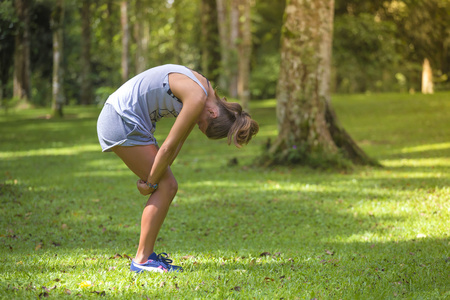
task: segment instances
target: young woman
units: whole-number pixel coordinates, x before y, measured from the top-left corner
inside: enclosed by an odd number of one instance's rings
[[[178,154],[183,144],[195,125],[210,139],[228,138],[228,145],[232,142],[238,147],[249,142],[259,129],[258,125],[242,108],[238,103],[231,103],[219,98],[207,79],[200,74],[183,66],[175,65],[164,65],[147,70],[129,80],[108,98],[98,120],[97,129],[99,139],[103,152],[114,151],[133,172],[140,178],[137,182],[137,188],[142,195],[150,195],[142,215],[140,239],[136,255],[132,261],[130,269],[135,272],[150,271],[162,272],[173,271],[182,271],[181,267],[172,265],[172,260],[168,259],[165,253],[157,255],[154,251],[154,244],[170,205],[177,192],[178,184],[169,167]],[[176,120],[163,144],[159,148],[153,134],[155,130],[155,123],[163,117],[176,117]]]

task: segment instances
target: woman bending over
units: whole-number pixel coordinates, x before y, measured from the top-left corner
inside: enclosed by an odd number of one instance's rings
[[[219,98],[207,79],[197,72],[180,65],[162,65],[148,70],[132,78],[124,84],[108,98],[100,114],[97,125],[98,136],[103,152],[113,152],[120,157],[130,170],[140,178],[137,182],[137,188],[142,195],[150,195],[142,214],[140,238],[136,256],[132,261],[130,269],[135,272],[150,271],[162,272],[173,271],[182,271],[181,267],[173,265],[171,260],[166,257],[165,253],[157,255],[154,251],[155,242],[170,205],[177,192],[178,185],[170,166],[177,156],[183,144],[195,125],[210,139],[228,138],[228,144],[232,143],[238,147],[248,143],[259,130],[259,126],[242,108],[238,103],[231,103]],[[155,123],[164,117],[177,117],[164,143],[159,148],[154,137]]]

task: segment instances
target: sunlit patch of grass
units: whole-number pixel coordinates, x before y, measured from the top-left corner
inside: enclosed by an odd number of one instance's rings
[[[268,139],[276,137],[275,100],[252,103],[251,113],[261,124],[261,133],[244,149],[238,150],[222,141],[209,141],[196,129],[188,139],[172,169],[179,183],[179,190],[157,241],[156,251],[169,253],[174,262],[184,267],[185,272],[178,274],[134,274],[129,272],[129,257],[133,257],[138,242],[141,212],[147,198],[139,195],[135,187],[136,178],[113,153],[102,153],[98,145],[95,122],[100,109],[89,107],[68,107],[68,118],[47,120],[39,117],[46,114],[45,110],[16,111],[7,116],[0,116],[0,204],[0,298],[11,299],[33,298],[50,296],[54,298],[102,296],[125,299],[217,298],[268,299],[388,299],[392,298],[443,299],[450,297],[450,168],[449,125],[450,94],[440,93],[432,96],[411,95],[341,95],[333,97],[337,113],[345,127],[369,154],[383,163],[383,168],[357,167],[351,172],[320,171],[299,167],[279,167],[268,169],[253,166],[252,162]],[[166,120],[157,126],[157,139],[162,142],[174,120]]]
[[[6,151],[0,152],[0,159],[12,157],[17,158],[35,156],[48,156],[71,155],[77,155],[84,152],[88,152],[99,151],[100,147],[96,143],[91,145],[76,145],[71,147],[53,148],[36,149],[21,151]]]
[[[382,164],[388,167],[450,167],[450,158],[431,158],[415,159],[411,159],[403,158],[405,159],[393,160],[382,160]]]
[[[438,144],[423,145],[411,147],[408,147],[401,149],[402,154],[403,153],[422,152],[433,150],[440,150],[449,149],[450,147],[450,143],[436,143]]]

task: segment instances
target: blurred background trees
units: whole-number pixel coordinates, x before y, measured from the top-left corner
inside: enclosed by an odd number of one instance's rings
[[[94,1],[88,0],[5,0],[0,3],[0,97],[2,107],[23,103],[39,106],[50,106],[52,102],[68,104],[91,104],[100,103],[125,80],[147,68],[166,63],[183,64],[199,71],[214,81],[222,94],[240,98],[244,104],[250,99],[255,100],[275,97],[280,65],[280,41],[285,1],[261,0],[135,0],[125,1],[103,0]],[[433,90],[450,89],[448,77],[450,72],[449,50],[450,42],[450,0],[335,0],[334,21],[332,75],[332,93],[389,92],[420,92],[422,88],[422,70],[427,61]],[[63,88],[55,92],[55,82]],[[55,51],[60,51],[56,58]]]

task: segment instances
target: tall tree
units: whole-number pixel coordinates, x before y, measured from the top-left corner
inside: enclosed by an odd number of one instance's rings
[[[226,85],[228,93],[231,97],[240,97],[244,108],[248,108],[249,90],[250,64],[251,46],[252,48],[250,21],[250,0],[217,0],[217,7],[219,31],[222,58],[221,65],[223,74],[219,84],[222,86]]]
[[[238,6],[239,12],[239,36],[237,45],[238,51],[238,72],[237,91],[239,99],[244,109],[248,111],[249,107],[250,93],[249,87],[250,75],[250,62],[252,45],[251,22],[251,5],[250,0],[241,0]]]
[[[64,15],[64,0],[56,0],[52,13],[51,18],[51,27],[53,34],[53,65],[52,88],[52,114],[55,115],[63,116],[64,95],[63,90],[63,74],[64,74],[62,66],[63,56],[63,37]]]
[[[218,72],[220,61],[219,32],[217,18],[217,11],[216,0],[202,0],[201,4],[201,69],[203,74],[208,78],[215,82],[218,78]]]
[[[231,0],[231,5],[229,17],[229,25],[230,23],[228,40],[229,46],[230,62],[229,69],[230,73],[229,80],[228,92],[230,96],[236,98],[238,95],[237,86],[238,88],[238,54],[239,32],[240,22],[239,18],[240,16],[239,9],[239,5],[241,0]]]
[[[142,0],[136,0],[135,7],[136,12],[135,13],[136,17],[136,21],[134,25],[135,41],[136,41],[135,66],[137,74],[142,72],[148,68],[148,51],[150,36],[149,22],[148,11],[145,5]]]
[[[15,0],[15,8],[19,23],[15,38],[14,60],[13,95],[15,98],[22,99],[26,102],[31,98],[31,79],[30,56],[30,16],[31,0]]]
[[[122,45],[121,68],[121,73],[123,83],[129,79],[129,44],[130,38],[128,20],[128,1],[121,1],[121,15],[120,20],[121,18],[122,36]]]
[[[0,104],[7,110],[8,107],[7,102],[8,93],[7,84],[10,79],[11,75],[10,71],[13,64],[13,58],[15,39],[15,29],[10,25],[17,22],[15,13],[15,9],[12,1],[6,1],[0,4]]]
[[[106,3],[106,14],[107,14],[106,18],[107,24],[106,23],[107,28],[106,30],[107,36],[107,40],[110,45],[114,44],[113,43],[114,34],[114,30],[113,23],[117,20],[113,18],[113,11],[114,9],[113,0],[107,0]]]
[[[221,56],[221,72],[219,78],[219,86],[223,89],[228,90],[230,80],[231,72],[231,56],[229,32],[230,24],[228,16],[229,14],[229,0],[216,0],[217,8],[217,18],[219,33],[219,40]]]
[[[237,89],[238,83],[238,50],[237,46],[239,42],[239,6],[240,0],[217,0],[218,23],[221,49],[221,71],[222,69],[219,85],[226,90],[230,96],[236,98],[238,95]]]
[[[312,162],[311,157],[323,157],[323,162],[328,163],[339,161],[336,157],[340,150],[355,163],[368,163],[372,162],[339,124],[331,105],[330,85],[331,53],[333,22],[334,0],[288,0],[285,9],[285,22],[282,29],[281,63],[277,97],[277,114],[279,134],[277,139],[269,150],[272,155],[274,163],[307,163]]]
[[[173,0],[172,8],[174,13],[174,20],[172,25],[173,27],[173,60],[175,64],[182,64],[182,58],[180,49],[182,49],[182,43],[185,38],[184,38],[182,30],[184,14],[183,7],[183,0]]]
[[[89,104],[93,103],[92,85],[91,74],[91,13],[90,9],[91,1],[89,0],[83,0],[80,7],[81,23],[81,82],[80,95],[82,104]]]

